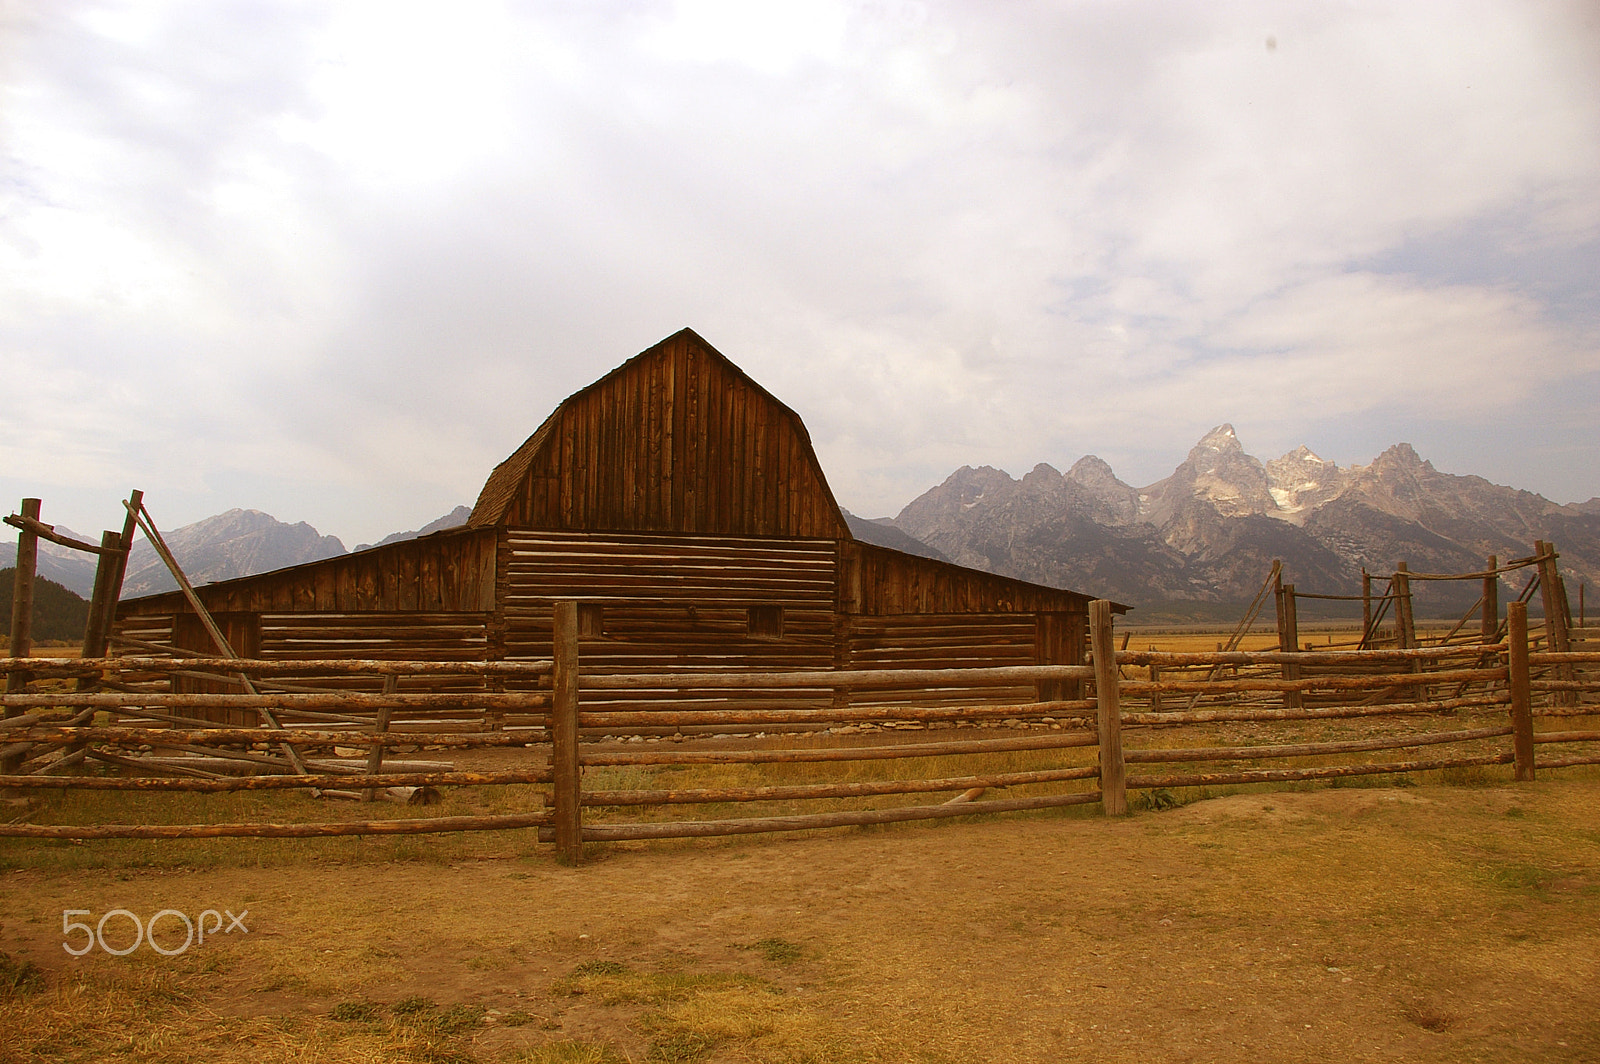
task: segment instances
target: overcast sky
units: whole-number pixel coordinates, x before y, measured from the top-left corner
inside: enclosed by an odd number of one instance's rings
[[[891,514],[964,463],[1023,472],[1097,453],[1136,486],[1163,478],[1213,425],[1231,421],[1248,451],[1268,459],[1302,444],[1346,466],[1406,440],[1444,471],[1479,474],[1571,503],[1600,493],[1600,4],[1578,2],[948,3],[571,2],[567,3],[90,3],[0,3],[0,508],[40,495],[46,518],[90,535],[122,523],[117,500],[136,486],[167,529],[234,507],[258,508],[356,543],[420,525],[475,497],[485,479],[567,395],[686,324],[803,416],[840,504],[868,516]]]

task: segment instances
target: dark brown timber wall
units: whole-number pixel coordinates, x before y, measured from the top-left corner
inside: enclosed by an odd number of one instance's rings
[[[849,539],[840,544],[840,602],[844,632],[842,668],[908,668],[981,667],[1032,664],[1081,664],[1085,661],[1088,596],[1010,579]],[[976,699],[971,691],[935,691],[857,690],[851,698],[856,704],[906,702],[919,704],[1004,703],[1079,697],[1079,685],[1054,683],[1027,687],[986,689]]]
[[[864,615],[1071,612],[1087,615],[1088,596],[1069,591],[1045,587],[849,539],[841,543],[840,607],[847,613]]]
[[[830,540],[568,533],[515,529],[505,531],[500,559],[505,650],[509,658],[546,659],[552,655],[553,603],[562,598],[579,602],[580,658],[585,673],[698,669],[826,669],[833,665],[836,542]],[[826,706],[832,702],[828,693],[777,690],[740,693],[676,688],[584,694],[587,709],[632,707],[741,709],[782,702]]]
[[[270,659],[486,660],[494,608],[495,533],[490,529],[447,532],[278,571],[201,587],[196,591],[238,656]],[[115,634],[212,656],[215,650],[207,632],[181,593],[175,592],[120,603]],[[482,690],[481,681],[468,677],[411,677],[401,680],[401,691]],[[278,679],[330,688],[380,689],[381,679],[287,676]],[[236,691],[237,686],[193,677],[176,681],[177,692]],[[122,652],[149,653],[142,648],[124,646]],[[223,723],[253,724],[253,717]]]
[[[199,587],[198,594],[207,609],[215,613],[419,611],[488,613],[494,609],[494,568],[497,539],[492,530],[465,529],[448,531],[291,568]],[[191,612],[181,592],[173,592],[121,602],[118,609],[119,621],[125,623],[133,617]]]

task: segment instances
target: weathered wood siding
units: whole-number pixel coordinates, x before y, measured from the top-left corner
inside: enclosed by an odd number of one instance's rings
[[[524,446],[491,474],[471,518],[472,525],[559,530],[653,531],[711,535],[836,538],[849,536],[800,418],[693,333],[685,329],[566,400]]]
[[[379,660],[486,661],[492,613],[357,612],[353,613],[274,613],[214,612],[213,619],[239,657],[280,660],[352,659]],[[212,657],[216,647],[198,617],[191,612],[172,615],[139,615],[120,622],[118,633]],[[277,673],[267,682],[303,685],[318,689],[381,692],[382,678],[315,674]],[[476,677],[425,675],[400,678],[398,690],[405,693],[458,693],[469,696],[485,689],[484,681]],[[255,710],[229,710],[191,706],[186,715],[231,726],[252,727],[261,721]],[[392,718],[396,726],[426,720],[483,719],[468,703],[457,710],[396,711]],[[178,693],[239,693],[239,685],[219,680],[184,676],[173,679],[172,690]],[[145,656],[152,651],[130,647],[125,652]]]
[[[888,616],[902,614],[964,614],[1066,612],[1087,613],[1088,596],[987,573],[850,539],[841,542],[840,608],[845,613],[869,616]]]
[[[1032,613],[999,617],[987,615],[904,614],[886,617],[860,617],[852,619],[849,630],[848,658],[843,666],[852,669],[935,668],[965,668],[1036,664],[1036,621]]]
[[[128,617],[118,619],[115,629],[117,634],[161,645],[171,645],[175,620],[174,613],[141,613]],[[136,649],[128,652],[135,655],[148,656],[150,652]]]
[[[381,660],[484,661],[489,613],[360,612],[356,613],[271,613],[260,616],[260,644],[263,658],[286,660],[341,658]]]

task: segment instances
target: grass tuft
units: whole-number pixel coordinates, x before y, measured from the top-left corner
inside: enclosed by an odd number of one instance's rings
[[[673,1031],[651,1043],[648,1059],[666,1064],[686,1064],[698,1060],[723,1044],[724,1039],[701,1031]]]
[[[1485,766],[1464,766],[1443,769],[1439,770],[1439,782],[1445,786],[1466,787],[1479,787],[1488,786],[1497,781]]]
[[[390,1006],[390,1012],[397,1016],[407,1016],[430,1012],[437,1007],[434,1001],[430,998],[422,996],[414,996],[399,1000]]]
[[[422,1024],[442,1035],[452,1035],[461,1034],[481,1026],[485,1013],[484,1006],[473,1004],[459,1003],[426,1015]]]
[[[347,1001],[336,1004],[330,1012],[330,1018],[340,1023],[371,1023],[379,1021],[382,1015],[382,1010],[379,1004],[368,1001]]]
[[[1135,809],[1147,811],[1162,811],[1177,808],[1181,803],[1178,797],[1165,787],[1152,790],[1142,791],[1136,795],[1132,803]]]
[[[18,996],[41,993],[47,986],[43,972],[33,961],[15,958],[4,952],[0,952],[0,997]]]

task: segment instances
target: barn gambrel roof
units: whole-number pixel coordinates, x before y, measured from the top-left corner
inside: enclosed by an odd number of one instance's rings
[[[851,537],[799,416],[687,327],[643,352],[562,402],[530,438],[490,474],[468,521],[474,527],[508,526],[569,530],[638,531],[847,539]]]

